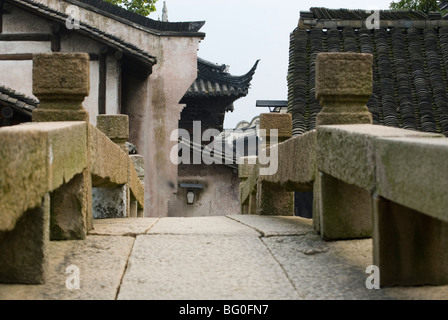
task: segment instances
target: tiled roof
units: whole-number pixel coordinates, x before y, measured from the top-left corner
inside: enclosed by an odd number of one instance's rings
[[[0,85],[0,104],[9,106],[20,112],[25,114],[31,116],[32,111],[38,106],[39,102],[38,100],[17,92],[12,89]]]
[[[448,136],[448,27],[436,28],[383,28],[370,30],[366,28],[355,29],[348,26],[340,28],[329,29],[309,28],[296,28],[290,35],[290,57],[288,73],[288,110],[293,115],[293,135],[300,134],[315,128],[316,117],[322,108],[315,98],[315,60],[318,52],[353,52],[370,53],[374,55],[373,72],[373,93],[367,105],[373,116],[373,123],[427,132],[438,132]]]
[[[198,32],[202,28],[206,21],[182,22],[167,22],[157,21],[125,9],[102,0],[65,0],[79,6],[83,6],[92,10],[92,9],[106,15],[109,15],[117,19],[123,19],[131,23],[139,24],[137,25],[164,33],[166,32],[187,33],[191,35]],[[203,36],[203,34],[199,34],[198,36]]]
[[[208,97],[233,96],[239,98],[247,95],[250,87],[250,84],[259,62],[258,60],[249,72],[241,76],[234,76],[227,72],[227,66],[215,64],[200,58],[198,58],[198,74],[197,78],[186,93],[184,98],[199,97]]]
[[[371,10],[351,9],[332,9],[316,7],[312,7],[309,11],[302,11],[300,14],[301,19],[333,20],[364,20],[368,18],[371,14]],[[421,11],[415,10],[380,10],[380,20],[424,20],[429,19],[429,15]]]
[[[148,53],[140,49],[134,45],[112,35],[102,31],[80,20],[80,29],[76,29],[76,31],[84,34],[119,50],[122,50],[125,55],[129,55],[138,60],[146,65],[152,65],[156,63],[156,58]],[[69,17],[66,13],[57,11],[39,2],[31,0],[6,0],[6,1],[16,5],[18,5],[25,9],[35,12],[48,18],[59,22],[65,24],[66,19]]]

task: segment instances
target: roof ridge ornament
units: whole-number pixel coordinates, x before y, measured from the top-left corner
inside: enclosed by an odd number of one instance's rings
[[[163,4],[162,15],[162,22],[168,22],[168,11],[166,3],[166,2],[165,0]]]

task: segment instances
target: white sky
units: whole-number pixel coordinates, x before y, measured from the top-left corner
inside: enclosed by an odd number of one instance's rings
[[[235,112],[226,114],[224,128],[228,129],[234,128],[239,121],[244,120],[250,121],[254,117],[262,112],[268,112],[268,108],[255,108],[256,100],[287,100],[287,83],[286,79],[289,60],[289,35],[296,28],[301,11],[308,10],[312,7],[359,9],[388,9],[392,0],[361,1],[347,0],[330,1],[317,0],[180,0],[165,0],[168,8],[168,18],[170,22],[189,21],[207,21],[200,31],[206,33],[205,39],[201,42],[198,56],[214,63],[229,65],[231,75],[243,75],[249,71],[257,59],[261,59],[251,84],[248,96],[235,101]],[[157,11],[151,14],[150,18],[157,20],[162,14],[163,0],[156,2]]]

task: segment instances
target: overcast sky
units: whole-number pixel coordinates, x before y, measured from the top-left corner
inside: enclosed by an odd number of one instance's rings
[[[261,59],[258,68],[251,83],[251,88],[247,96],[235,101],[235,112],[226,114],[224,126],[227,129],[234,128],[239,121],[244,120],[250,121],[261,112],[269,112],[264,108],[255,108],[256,100],[287,100],[287,84],[286,80],[289,56],[289,35],[297,26],[301,11],[308,10],[312,7],[359,9],[388,9],[391,0],[362,1],[346,0],[318,0],[176,0],[166,0],[168,11],[168,18],[170,22],[188,21],[207,21],[201,31],[207,34],[205,38],[201,43],[198,56],[214,63],[229,65],[231,75],[242,75],[248,72],[257,60]],[[161,19],[164,0],[158,0],[156,6],[158,10],[149,16],[153,19]]]

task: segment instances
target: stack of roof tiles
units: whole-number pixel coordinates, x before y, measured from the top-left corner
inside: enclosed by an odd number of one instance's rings
[[[372,114],[374,123],[389,126],[421,131],[442,133],[448,137],[448,24],[446,26],[419,28],[412,24],[402,20],[400,25],[408,25],[413,27],[371,29],[337,25],[338,28],[323,29],[301,24],[292,33],[290,39],[290,60],[288,72],[288,110],[293,116],[293,134],[298,135],[315,128],[316,117],[322,108],[315,98],[315,60],[318,52],[353,52],[370,53],[374,55],[373,70],[373,93],[367,105]],[[321,8],[313,8],[308,12],[301,12],[301,19],[311,19],[343,20],[366,19],[369,15],[363,10],[333,10]],[[394,19],[429,20],[434,18],[419,11],[381,11],[381,19],[394,20]]]
[[[17,92],[7,87],[0,85],[0,105],[12,107],[14,109],[28,116],[31,116],[33,110],[38,106],[39,102],[38,100]]]

